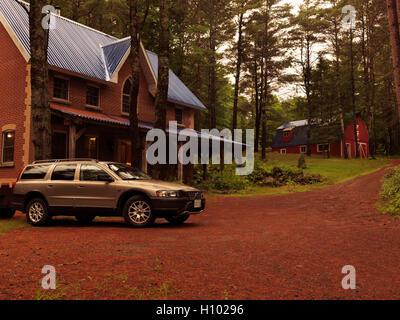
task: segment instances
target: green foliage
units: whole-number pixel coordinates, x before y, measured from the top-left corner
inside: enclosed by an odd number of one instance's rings
[[[304,155],[305,154],[301,154],[298,161],[298,166],[296,166],[300,169],[305,169],[307,168],[306,161]]]
[[[254,172],[248,176],[248,180],[255,185],[277,187],[294,184],[303,185],[313,184],[323,182],[323,178],[319,175],[315,174],[308,174],[301,170],[295,169],[291,167],[287,166],[283,166],[279,167],[275,166],[268,166],[257,161]]]
[[[226,192],[230,192],[244,190],[246,187],[247,181],[244,177],[236,175],[232,165],[231,168],[227,168],[221,172],[217,167],[209,167],[208,179],[206,181],[202,180],[197,177],[197,181],[196,186],[203,190],[214,190]]]
[[[397,168],[389,174],[385,176],[383,185],[380,196],[381,196],[382,204],[381,208],[384,213],[390,214],[394,216],[400,216],[400,168]]]

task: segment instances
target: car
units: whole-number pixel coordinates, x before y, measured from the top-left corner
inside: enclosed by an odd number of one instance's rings
[[[106,217],[123,216],[126,222],[133,227],[147,227],[152,225],[157,218],[164,218],[172,224],[183,224],[191,215],[201,213],[205,208],[205,199],[203,193],[197,189],[180,184],[155,180],[139,170],[125,164],[114,162],[105,162],[89,159],[75,159],[70,160],[57,160],[37,161],[25,167],[21,173],[16,183],[11,203],[11,207],[26,214],[27,221],[34,226],[42,226],[47,224],[53,216],[75,216],[80,223],[87,224],[91,222],[98,216]]]

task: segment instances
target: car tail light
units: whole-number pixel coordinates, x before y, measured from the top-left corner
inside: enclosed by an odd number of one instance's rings
[[[13,183],[13,191],[15,191],[16,183],[19,181],[22,174],[25,169],[25,166],[23,166],[19,173],[17,177],[17,179],[15,183]]]

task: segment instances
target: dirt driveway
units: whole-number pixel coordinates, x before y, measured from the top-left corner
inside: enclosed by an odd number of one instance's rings
[[[57,220],[53,226],[42,228],[19,228],[0,236],[0,299],[70,298],[85,299],[161,299],[339,299],[400,298],[400,221],[380,213],[374,206],[385,170],[319,191],[284,196],[218,199],[209,204],[205,214],[193,218],[183,227],[173,227],[160,221],[154,228],[142,230],[127,228],[120,219],[101,219],[89,227],[80,227],[72,220]],[[40,290],[41,268],[45,265],[54,265],[57,272],[58,289],[49,293]],[[357,290],[347,292],[341,288],[342,267],[346,265],[353,265],[357,271]],[[23,215],[17,215],[16,219],[24,220]]]

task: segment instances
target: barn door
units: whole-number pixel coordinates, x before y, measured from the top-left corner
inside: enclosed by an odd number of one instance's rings
[[[349,159],[350,158],[352,158],[351,145],[350,143],[346,143],[346,146]]]
[[[367,144],[365,143],[359,143],[359,150],[360,158],[365,159],[369,158],[368,157],[367,150]]]

